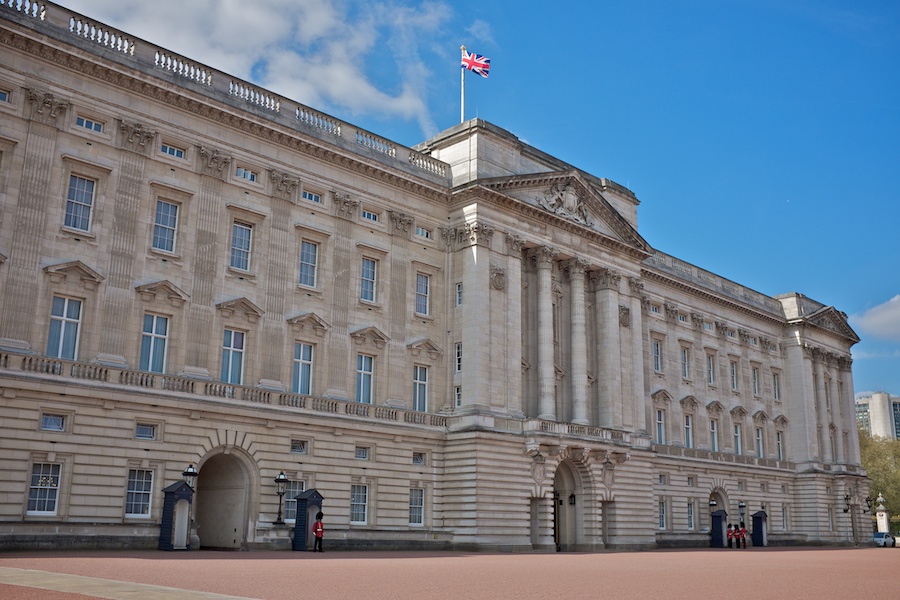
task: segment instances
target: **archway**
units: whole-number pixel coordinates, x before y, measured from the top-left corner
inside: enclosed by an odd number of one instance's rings
[[[581,478],[569,461],[563,461],[559,466],[554,477],[554,540],[558,551],[574,551],[577,545],[583,542],[584,520],[583,508],[584,504],[584,496]]]
[[[220,549],[240,549],[247,539],[246,523],[249,501],[250,479],[247,470],[240,460],[234,454],[217,454],[206,460],[201,466],[197,482],[196,505],[196,517],[201,548]]]

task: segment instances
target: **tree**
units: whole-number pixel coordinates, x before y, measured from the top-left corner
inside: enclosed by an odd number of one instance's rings
[[[875,499],[880,492],[886,500],[885,505],[889,515],[900,515],[900,440],[894,440],[878,437],[874,437],[864,431],[860,431],[859,435],[861,459],[861,463],[871,481],[869,490],[875,510]]]

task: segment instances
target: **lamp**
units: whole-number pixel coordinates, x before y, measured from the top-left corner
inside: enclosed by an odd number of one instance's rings
[[[863,510],[863,514],[865,514],[871,512],[872,504],[872,500],[870,496],[866,496],[865,500],[867,507],[868,508]]]
[[[571,505],[575,505],[576,503],[576,497],[574,493],[571,493],[568,499],[569,504]]]
[[[717,506],[717,504],[716,500],[712,499],[709,502],[710,512],[714,511]]]
[[[286,492],[286,487],[289,480],[282,470],[274,480],[276,487],[276,492],[279,497],[278,511],[275,523],[278,524],[283,524],[282,515],[282,505],[283,497]]]
[[[193,463],[190,463],[187,468],[183,471],[182,475],[185,483],[193,489],[197,478],[200,472],[194,467]]]
[[[740,517],[741,522],[744,522],[744,520],[746,504],[744,501],[740,501],[738,505],[739,509]]]
[[[845,494],[844,499],[846,506],[843,510],[844,513],[848,513],[850,510],[850,496]]]

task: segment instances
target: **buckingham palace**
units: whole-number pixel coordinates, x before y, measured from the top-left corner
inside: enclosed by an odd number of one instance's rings
[[[638,199],[630,189],[544,153],[497,125],[474,118],[410,148],[54,4],[17,1],[0,3],[0,462],[0,548],[156,548],[165,522],[165,497],[190,472],[189,547],[288,550],[306,517],[297,496],[314,490],[321,499],[329,547],[542,552],[710,545],[720,521],[765,527],[767,544],[853,545],[871,539],[868,480],[860,464],[850,348],[860,340],[839,309],[795,292],[770,297],[657,249],[638,232]]]

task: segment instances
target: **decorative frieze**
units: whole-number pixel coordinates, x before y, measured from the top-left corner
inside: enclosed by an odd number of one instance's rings
[[[299,188],[300,182],[299,178],[293,176],[287,173],[272,170],[270,173],[270,181],[272,184],[272,195],[281,199],[291,201],[296,190]]]
[[[332,191],[331,194],[334,207],[334,212],[335,216],[348,220],[354,220],[354,213],[359,206],[360,202],[353,199],[352,200],[349,194],[336,191]]]
[[[26,89],[31,110],[30,119],[52,126],[56,126],[57,119],[63,115],[69,106],[68,101],[57,99],[52,93],[46,92],[42,92],[33,88],[24,88]]]
[[[122,121],[119,128],[120,132],[119,144],[121,148],[140,153],[145,153],[147,143],[154,139],[156,132],[139,123],[129,123]]]
[[[474,245],[490,248],[491,240],[495,230],[494,226],[483,222],[475,221],[471,221],[462,226],[445,227],[440,229],[448,249],[457,249]]]
[[[673,321],[677,320],[679,312],[677,305],[669,303],[664,303],[664,307],[668,320]]]
[[[727,335],[728,331],[728,324],[723,321],[716,321],[715,326],[716,330],[719,335]]]
[[[217,149],[212,149],[201,146],[199,148],[200,161],[197,162],[201,173],[206,175],[224,180],[226,178],[232,158],[222,153]]]
[[[414,220],[411,215],[399,211],[389,210],[388,211],[389,216],[392,226],[391,234],[407,238],[409,237]]]
[[[694,312],[691,313],[691,318],[693,326],[698,329],[702,329],[704,322],[704,315]]]

